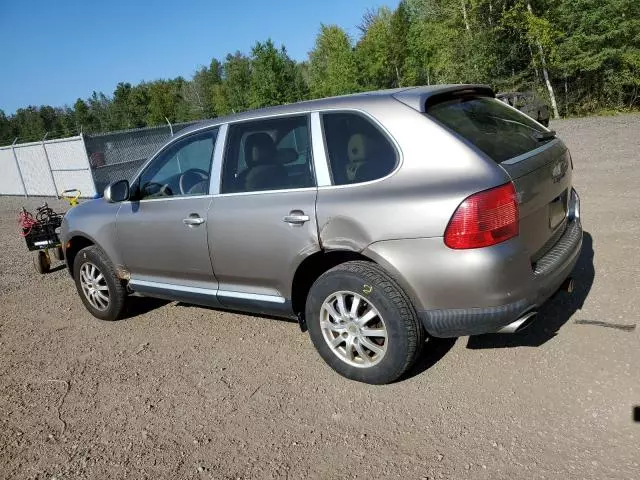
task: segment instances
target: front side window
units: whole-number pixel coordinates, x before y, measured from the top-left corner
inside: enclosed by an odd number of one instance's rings
[[[309,128],[307,116],[292,116],[239,123],[230,126],[223,167],[221,193],[234,193],[312,187],[316,185],[313,173],[311,151],[309,143]]]
[[[216,129],[188,136],[177,142],[159,155],[145,170],[140,177],[138,199],[184,196],[203,195],[209,194],[209,182],[213,155],[217,133]]]
[[[397,154],[389,139],[369,120],[360,114],[345,112],[323,113],[322,120],[327,152],[331,168],[331,172],[334,185],[354,184],[378,179],[388,175],[395,168],[397,161]]]

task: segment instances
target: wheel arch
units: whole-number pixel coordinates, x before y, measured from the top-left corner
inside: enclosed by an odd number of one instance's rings
[[[73,266],[77,253],[84,248],[97,244],[93,239],[86,235],[82,234],[73,234],[66,243],[64,252],[67,269],[72,277],[73,275]]]
[[[310,289],[315,280],[324,273],[332,268],[345,262],[358,260],[374,262],[372,259],[358,252],[350,250],[320,250],[305,258],[298,266],[294,274],[291,286],[291,301],[293,312],[300,317],[304,314],[306,299]]]

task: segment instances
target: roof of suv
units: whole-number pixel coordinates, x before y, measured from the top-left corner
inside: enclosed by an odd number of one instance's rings
[[[436,94],[466,90],[493,96],[493,91],[489,86],[476,84],[447,84],[413,87],[406,87],[365,92],[339,96],[317,99],[247,111],[236,114],[202,121],[178,132],[182,135],[207,126],[274,115],[302,112],[320,109],[361,107],[371,102],[387,101],[391,97],[418,111],[424,111],[426,100]]]

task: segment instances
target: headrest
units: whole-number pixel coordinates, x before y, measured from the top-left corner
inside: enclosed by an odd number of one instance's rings
[[[368,140],[363,134],[353,134],[350,138],[347,145],[348,153],[348,158],[350,163],[356,162],[360,162],[365,160],[367,156]]]
[[[277,150],[277,163],[284,165],[294,162],[298,159],[298,153],[295,149],[291,148],[282,148]]]
[[[259,132],[248,136],[245,141],[245,161],[248,166],[252,166],[264,164],[271,164],[276,163],[276,148],[273,140],[269,134],[263,132]]]

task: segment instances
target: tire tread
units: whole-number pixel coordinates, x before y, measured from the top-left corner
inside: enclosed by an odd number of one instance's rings
[[[321,281],[323,277],[343,273],[355,275],[374,287],[384,295],[395,308],[398,313],[398,318],[407,334],[407,348],[404,357],[404,361],[394,372],[390,372],[378,381],[372,381],[367,383],[390,383],[401,377],[415,363],[421,352],[425,339],[425,333],[420,323],[410,298],[393,277],[375,263],[361,260],[344,262],[332,268],[319,277],[316,281]]]
[[[91,245],[80,250],[76,256],[74,262],[74,277],[78,291],[82,301],[90,312],[99,319],[112,321],[119,319],[123,314],[127,296],[126,288],[122,281],[117,276],[115,268],[104,251],[99,247],[95,245]],[[114,292],[109,291],[114,307],[107,310],[105,315],[95,314],[89,307],[79,284],[79,280],[76,276],[77,264],[85,258],[85,255],[94,255],[97,257],[100,269],[105,278],[109,277],[112,281]]]
[[[338,271],[342,270],[361,275],[372,283],[377,284],[378,288],[382,288],[386,295],[395,305],[400,313],[400,317],[406,328],[409,335],[409,350],[407,353],[405,364],[398,376],[400,376],[413,365],[419,356],[424,340],[424,331],[420,323],[412,303],[405,291],[399,286],[393,277],[375,263],[357,260],[344,263],[337,266],[329,271]]]

